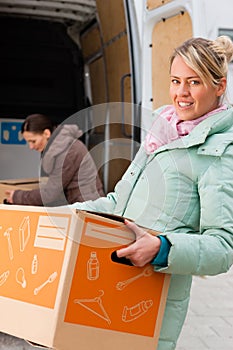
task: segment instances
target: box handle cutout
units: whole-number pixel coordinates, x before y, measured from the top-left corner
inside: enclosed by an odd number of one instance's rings
[[[113,251],[111,255],[111,260],[114,262],[125,265],[133,266],[132,262],[128,259],[124,257],[119,258],[117,255],[116,251]]]

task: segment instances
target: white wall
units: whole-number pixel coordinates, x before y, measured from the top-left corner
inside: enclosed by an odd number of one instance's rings
[[[219,34],[219,29],[229,30],[226,34],[230,33],[233,40],[233,0],[192,0],[194,5],[196,9],[193,19],[194,31],[194,36],[202,36],[214,40]],[[233,62],[229,66],[228,84],[227,93],[227,101],[233,104]],[[200,27],[200,23],[205,24]]]

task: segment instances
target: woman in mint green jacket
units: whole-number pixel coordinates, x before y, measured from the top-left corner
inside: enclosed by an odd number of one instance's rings
[[[134,243],[117,251],[118,257],[127,257],[136,267],[151,263],[156,271],[172,274],[163,322],[157,350],[174,350],[186,315],[189,301],[192,275],[216,275],[228,271],[233,263],[233,108],[229,105],[223,104],[223,98],[226,90],[228,62],[233,58],[233,45],[229,37],[219,37],[215,41],[199,38],[190,39],[177,48],[171,58],[170,73],[170,94],[173,104],[169,106],[164,106],[154,112],[154,122],[139,151],[121,180],[116,184],[115,191],[102,198],[92,201],[70,205],[75,208],[121,215],[134,221],[125,221],[126,225],[135,232],[136,238]],[[159,236],[153,236],[138,226],[149,228],[159,232]]]

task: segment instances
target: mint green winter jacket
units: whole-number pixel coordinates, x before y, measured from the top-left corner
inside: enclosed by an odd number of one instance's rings
[[[116,186],[114,192],[110,193],[105,197],[92,201],[71,205],[71,207],[86,210],[112,213],[130,218],[140,225],[160,232],[167,237],[171,244],[171,248],[168,257],[168,266],[164,268],[157,266],[153,267],[158,271],[171,274],[171,279],[163,322],[159,341],[158,350],[174,350],[186,315],[189,301],[192,275],[214,275],[227,272],[233,263],[233,108],[230,107],[226,110],[215,114],[209,117],[196,126],[189,135],[185,136],[159,148],[152,154],[148,156],[145,152],[143,143],[126,172]]]

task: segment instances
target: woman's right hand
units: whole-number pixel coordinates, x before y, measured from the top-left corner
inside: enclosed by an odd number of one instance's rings
[[[135,242],[128,246],[128,247],[117,250],[117,254],[118,258],[124,257],[130,260],[134,266],[142,267],[148,263],[156,256],[159,251],[161,243],[161,240],[157,237],[147,232],[142,228],[138,226],[134,223],[126,219],[125,222],[126,226],[135,233],[136,238]]]
[[[6,199],[8,203],[13,204],[13,200],[14,190],[8,190],[6,191],[5,192],[5,193],[7,197]]]

